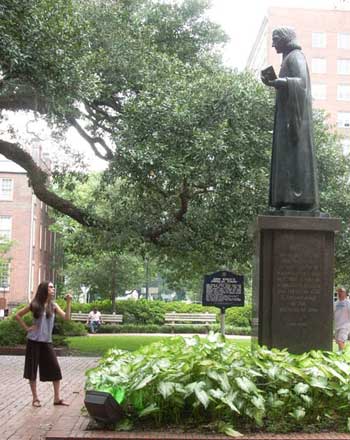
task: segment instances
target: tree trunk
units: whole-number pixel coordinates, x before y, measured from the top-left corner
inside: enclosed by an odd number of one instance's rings
[[[111,293],[112,311],[114,313],[116,313],[116,287],[117,283],[116,280],[117,264],[117,260],[115,260],[111,262],[115,264],[110,265],[113,267],[111,275]]]

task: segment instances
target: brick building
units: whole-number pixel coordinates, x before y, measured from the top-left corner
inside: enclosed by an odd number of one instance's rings
[[[342,143],[346,153],[350,152],[350,19],[350,10],[337,10],[270,7],[262,23],[247,63],[247,68],[255,72],[260,78],[260,70],[272,63],[277,74],[280,70],[281,55],[276,53],[272,45],[272,32],[276,27],[285,26],[291,27],[296,31],[298,41],[308,61],[312,85],[313,107],[325,110],[328,115],[328,121],[343,137]]]
[[[9,308],[21,303],[25,303],[31,299],[39,282],[45,280],[54,280],[53,260],[55,245],[55,234],[49,231],[50,219],[48,215],[48,207],[37,199],[29,185],[28,179],[25,170],[0,155],[0,240],[9,239],[12,244],[7,256],[9,260],[1,259],[2,270],[0,272],[0,308],[2,308],[5,300]],[[49,161],[42,153],[41,147],[37,145],[33,149],[33,156],[38,164],[44,168],[49,166]]]

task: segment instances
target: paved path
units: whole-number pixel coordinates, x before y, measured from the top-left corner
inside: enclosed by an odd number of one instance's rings
[[[53,406],[53,392],[51,383],[38,382],[38,393],[42,404],[42,408],[33,408],[30,390],[27,380],[23,379],[24,356],[0,356],[0,418],[1,422],[0,433],[1,440],[45,440],[46,434],[59,419],[70,412],[71,407],[63,407]],[[60,357],[59,361],[62,369],[63,379],[61,385],[61,396],[75,407],[74,401],[79,400],[79,405],[83,398],[83,389],[85,381],[85,374],[86,369],[93,367],[97,364],[97,358],[67,357]]]

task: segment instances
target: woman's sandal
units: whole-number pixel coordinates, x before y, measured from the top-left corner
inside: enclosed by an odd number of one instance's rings
[[[41,403],[39,399],[34,399],[32,402],[32,406],[35,407],[41,407]]]
[[[59,400],[53,403],[54,405],[65,406],[69,406],[69,403],[66,402],[62,399]]]

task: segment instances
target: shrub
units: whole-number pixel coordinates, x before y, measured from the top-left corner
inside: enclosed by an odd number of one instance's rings
[[[225,342],[219,335],[210,334],[208,338],[173,338],[148,345],[133,352],[112,349],[105,356],[98,367],[87,372],[86,389],[108,391],[122,407],[130,423],[151,426],[157,425],[167,429],[171,423],[176,426],[180,424],[212,429],[234,436],[236,430],[256,431],[261,430],[278,432],[283,427],[284,431],[315,431],[325,429],[347,431],[350,388],[350,348],[342,352],[333,353],[314,350],[300,355],[293,355],[284,350],[268,350],[265,346],[252,350]]]
[[[68,336],[83,336],[87,334],[87,330],[84,324],[79,322],[72,321],[68,321],[61,318],[57,318],[55,321],[54,333],[55,335]]]
[[[11,318],[0,321],[0,346],[11,346],[22,345],[26,343],[26,333],[14,318],[15,317],[11,317]],[[31,319],[29,316],[25,316],[24,319],[27,325],[31,325]]]
[[[137,301],[129,300],[117,301],[117,313],[123,315],[123,326],[127,324],[156,325],[160,325],[164,324],[164,316],[167,312],[190,313],[203,313],[207,312],[216,314],[219,322],[220,310],[216,307],[207,307],[200,304],[189,304],[178,301],[170,302],[139,300]],[[226,325],[232,325],[236,327],[250,327],[251,315],[251,305],[247,305],[243,307],[234,307],[226,309]],[[79,312],[88,313],[95,307],[103,313],[112,313],[112,308],[111,301],[104,301],[88,304],[73,303],[72,308],[73,312]]]

